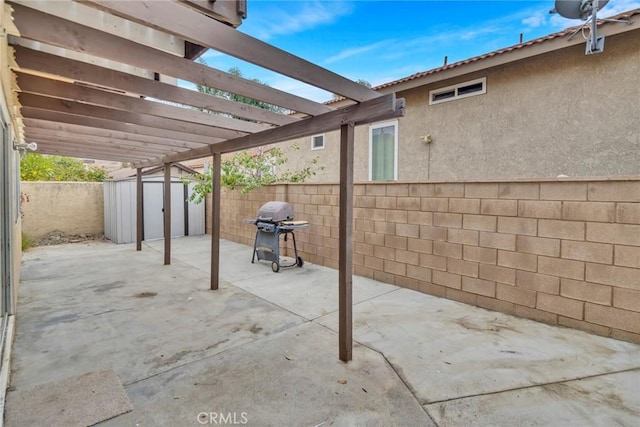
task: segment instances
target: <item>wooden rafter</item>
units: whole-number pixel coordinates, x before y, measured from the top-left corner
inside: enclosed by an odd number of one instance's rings
[[[119,110],[67,100],[28,93],[21,92],[18,97],[21,104],[24,106],[91,117],[100,118],[108,120],[118,121],[186,133],[190,133],[213,138],[221,138],[226,139],[239,137],[247,134],[242,132],[224,129],[210,127],[205,125],[186,122],[165,117],[161,117],[129,111]]]
[[[40,129],[51,132],[55,132],[60,131],[81,136],[93,136],[105,138],[115,141],[130,141],[134,143],[151,144],[159,146],[163,146],[172,147],[176,149],[182,149],[197,148],[203,146],[202,144],[185,141],[179,141],[167,138],[150,137],[145,135],[138,135],[130,133],[99,129],[56,122],[25,118],[23,119],[26,126],[31,129]]]
[[[21,70],[52,74],[73,80],[116,89],[144,96],[231,115],[256,122],[282,125],[298,121],[293,115],[282,114],[247,104],[227,100],[219,97],[164,83],[74,60],[38,51],[21,46],[14,46],[16,62]]]
[[[94,150],[83,152],[90,155],[86,157],[78,152],[74,147],[65,146],[61,144],[54,143],[45,140],[33,139],[32,141],[38,143],[38,152],[44,154],[52,154],[70,157],[77,157],[101,160],[108,160],[126,162],[143,158],[144,156],[128,153],[121,150]]]
[[[396,99],[394,93],[378,97],[372,100],[346,107],[335,111],[277,128],[271,129],[258,133],[213,144],[208,147],[199,148],[168,156],[164,160],[156,159],[141,163],[136,167],[143,167],[155,165],[162,161],[169,161],[174,162],[207,156],[215,152],[225,153],[257,147],[326,132],[339,128],[346,123],[365,124],[395,118],[404,115],[405,105],[404,99]]]
[[[312,115],[322,114],[333,109],[325,105],[245,79],[158,50],[64,19],[55,17],[20,4],[13,4],[15,22],[21,37],[80,52],[143,68],[155,70],[160,73],[255,99],[296,111]],[[30,23],[22,26],[21,23]]]
[[[114,130],[132,134],[163,138],[171,138],[175,140],[177,145],[187,141],[206,145],[223,140],[220,138],[214,138],[187,133],[121,122],[116,120],[112,120],[63,112],[47,110],[35,107],[22,106],[21,111],[23,117],[90,127],[95,129]]]
[[[44,138],[64,144],[70,145],[74,144],[80,148],[95,146],[107,148],[121,148],[131,150],[131,152],[139,152],[142,154],[151,154],[160,155],[178,152],[180,148],[164,145],[159,145],[150,143],[125,140],[119,140],[91,135],[84,135],[67,132],[45,130],[36,128],[30,128],[25,133],[25,138],[35,137]]]
[[[155,137],[111,130],[107,130],[58,122],[59,121],[51,121],[27,118],[24,118],[23,121],[26,127],[32,129],[40,129],[52,132],[60,131],[82,136],[96,136],[106,138],[115,141],[128,141],[146,143],[162,146],[174,147],[178,149],[183,148],[187,149],[201,147],[205,144],[187,141],[183,141],[167,138]]]
[[[85,3],[127,19],[169,32],[192,42],[209,47],[298,80],[359,102],[373,99],[379,96],[377,92],[303,59],[277,48],[211,19],[195,11],[176,2],[85,0]]]
[[[346,362],[352,358],[352,219],[354,126],[404,116],[405,102],[394,94],[382,95],[311,63],[230,28],[195,11],[192,6],[210,7],[205,1],[116,1],[88,0],[83,2],[108,13],[156,30],[194,45],[210,47],[347,98],[355,104],[338,109],[217,70],[162,51],[163,46],[150,47],[52,14],[67,16],[62,7],[53,12],[41,2],[10,0],[15,26],[6,25],[15,53],[13,69],[18,76],[16,89],[24,128],[16,131],[19,136],[38,143],[42,153],[128,162],[136,165],[138,178],[138,223],[137,248],[141,250],[141,167],[163,165],[165,169],[165,200],[171,200],[170,169],[173,162],[213,155],[215,172],[213,178],[211,290],[217,289],[219,280],[220,159],[222,154],[341,129],[339,248],[339,357]],[[159,73],[279,106],[295,112],[296,116],[267,111],[149,79],[62,57],[73,51],[105,60],[136,67],[144,75]],[[165,265],[170,262],[170,212],[168,204],[165,213]],[[155,99],[226,114],[221,116],[159,103]],[[56,54],[40,52],[41,48]]]
[[[67,138],[63,139],[55,135],[51,136],[33,131],[31,131],[24,136],[29,140],[44,142],[63,147],[73,148],[76,152],[76,156],[87,158],[87,154],[93,151],[120,153],[125,153],[129,155],[135,155],[139,157],[158,155],[166,154],[167,152],[153,147],[145,147],[133,146],[121,143],[91,140],[87,140],[80,138],[71,139]]]
[[[270,128],[268,126],[242,120],[235,119],[216,114],[205,113],[194,109],[168,105],[158,102],[142,99],[138,97],[118,94],[102,90],[28,74],[17,72],[18,85],[22,92],[32,93],[50,97],[73,100],[94,105],[103,106],[109,108],[162,117],[193,123],[205,125],[212,128],[228,129],[248,133],[258,132]]]

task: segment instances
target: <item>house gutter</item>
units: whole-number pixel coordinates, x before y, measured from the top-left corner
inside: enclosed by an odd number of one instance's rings
[[[575,28],[573,27],[556,34],[553,34],[488,53],[454,63],[425,72],[425,75],[419,77],[402,79],[398,81],[385,83],[373,89],[382,94],[393,93],[400,93],[404,91],[450,79],[486,70],[495,67],[578,45],[584,44],[585,40],[579,37],[575,37],[570,40],[566,40]],[[600,29],[602,35],[611,36],[636,30],[640,27],[640,20],[637,16],[639,12],[634,11],[630,14],[628,23],[618,22],[604,22]],[[343,99],[336,101],[331,101],[324,103],[335,108],[341,108],[353,104],[351,100]]]

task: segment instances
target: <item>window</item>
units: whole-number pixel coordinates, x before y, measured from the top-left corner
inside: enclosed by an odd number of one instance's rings
[[[369,177],[370,181],[378,181],[397,180],[397,136],[398,122],[394,121],[370,126],[369,131]]]
[[[324,134],[320,134],[322,135],[316,135],[311,137],[311,149],[314,150],[324,149]]]
[[[486,78],[482,78],[475,80],[466,82],[451,86],[430,91],[429,94],[429,104],[431,105],[443,102],[469,97],[486,93]]]

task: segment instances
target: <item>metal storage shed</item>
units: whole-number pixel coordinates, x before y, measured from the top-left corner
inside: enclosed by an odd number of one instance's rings
[[[136,180],[134,176],[104,182],[104,223],[105,237],[118,244],[131,243],[136,242]],[[172,169],[171,188],[171,210],[173,214],[171,218],[171,237],[180,237],[188,235],[200,235],[205,234],[205,208],[204,203],[197,204],[188,200],[193,191],[194,183],[184,184],[180,179],[179,172],[193,173],[194,171],[179,164],[175,164]],[[142,173],[143,230],[143,240],[150,240],[164,238],[164,179],[162,175],[162,168],[153,168]],[[152,175],[160,171],[160,176]]]

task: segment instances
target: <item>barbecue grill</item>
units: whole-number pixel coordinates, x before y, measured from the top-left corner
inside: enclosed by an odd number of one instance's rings
[[[263,260],[267,260],[272,262],[272,270],[277,273],[281,267],[302,267],[304,263],[302,257],[298,255],[294,231],[300,229],[307,228],[309,225],[307,221],[295,221],[292,207],[289,203],[276,201],[270,201],[263,205],[258,212],[257,219],[245,220],[245,223],[254,224],[256,227],[256,233],[253,251],[252,262],[253,264],[257,256],[258,261]],[[285,243],[289,234],[293,240],[294,256],[294,263],[287,265],[281,264],[280,253],[280,236],[283,234]]]

